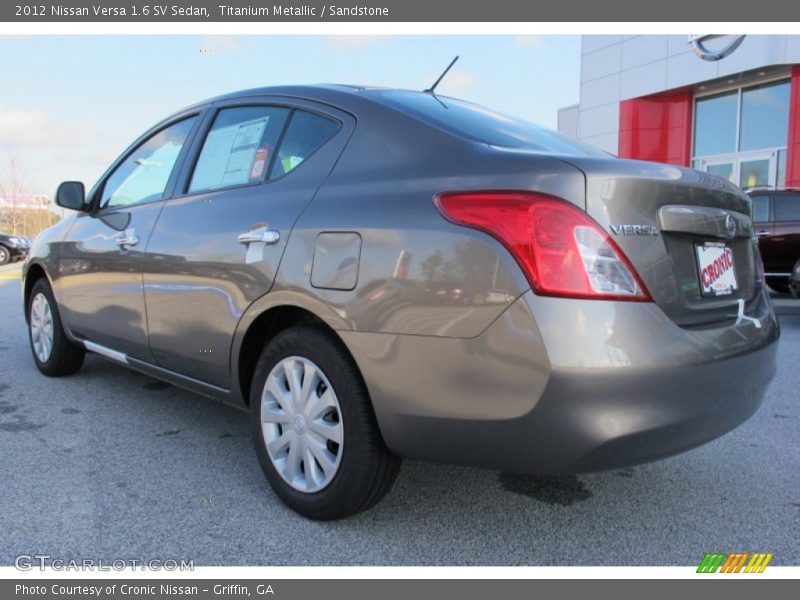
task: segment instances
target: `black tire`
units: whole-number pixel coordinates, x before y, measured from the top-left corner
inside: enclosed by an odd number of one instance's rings
[[[0,265],[4,265],[10,262],[10,257],[11,255],[9,250],[4,246],[0,245]]]
[[[293,510],[308,518],[318,520],[332,520],[347,517],[370,508],[388,493],[400,469],[401,459],[391,454],[383,442],[365,384],[355,363],[341,342],[333,334],[308,326],[298,326],[283,331],[267,344],[256,365],[250,393],[251,420],[256,451],[262,470],[275,493]],[[344,428],[341,460],[338,469],[329,484],[318,492],[303,492],[292,487],[278,472],[268,454],[261,424],[261,397],[268,375],[279,362],[288,357],[300,357],[312,362],[324,373],[338,398],[340,418]]]
[[[64,331],[53,294],[48,282],[45,278],[41,278],[34,283],[28,300],[27,315],[29,340],[33,358],[38,369],[45,375],[52,377],[58,377],[71,375],[79,371],[83,363],[85,355],[85,349],[75,344],[68,339]],[[48,303],[52,315],[53,337],[52,347],[49,356],[46,361],[42,361],[35,350],[31,327],[31,311],[34,300],[38,295],[42,295]]]

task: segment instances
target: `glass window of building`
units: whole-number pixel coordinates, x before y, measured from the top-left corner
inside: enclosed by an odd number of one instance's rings
[[[733,181],[734,174],[733,169],[734,165],[730,162],[725,163],[710,165],[706,169],[708,173],[721,177],[730,181]]]
[[[753,160],[741,161],[740,166],[740,180],[739,185],[744,188],[748,188],[761,187],[770,185],[770,175],[771,163],[770,159],[757,159]]]
[[[778,151],[777,172],[777,186],[782,187],[786,185],[786,163],[787,151],[786,149]]]
[[[696,104],[695,115],[695,129],[694,152],[695,156],[706,156],[730,153],[736,151],[736,126],[738,106],[738,92],[732,92],[721,95],[698,99]]]
[[[790,93],[790,84],[786,81],[774,83],[742,90],[741,107],[741,124],[739,150],[744,151],[782,147],[787,146]]]
[[[695,102],[693,159],[692,164],[696,168],[724,178],[744,188],[785,185],[791,84],[789,80],[779,80],[697,98]]]

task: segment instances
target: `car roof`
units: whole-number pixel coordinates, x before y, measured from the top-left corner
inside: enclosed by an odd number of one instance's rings
[[[206,106],[214,103],[247,98],[276,96],[293,98],[314,101],[357,114],[359,109],[378,106],[393,112],[403,112],[385,100],[382,94],[369,92],[400,92],[424,95],[430,95],[430,92],[400,88],[346,84],[335,84],[326,83],[318,84],[275,86],[269,86],[245,89],[213,97],[184,108],[176,114]],[[437,98],[471,104],[469,101],[446,95],[436,94]]]
[[[374,86],[343,84],[309,84],[302,85],[269,86],[245,89],[221,95],[196,103],[187,109],[218,102],[258,96],[277,96],[292,97],[328,103],[344,109],[352,108],[359,103],[359,99],[364,97],[363,92],[371,90],[388,90],[393,88],[382,88]],[[377,100],[379,96],[370,96],[372,100]]]

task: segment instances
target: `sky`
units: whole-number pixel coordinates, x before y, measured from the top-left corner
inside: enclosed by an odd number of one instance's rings
[[[4,80],[0,97],[0,183],[8,180],[11,160],[15,162],[25,192],[52,196],[59,181],[81,180],[90,188],[107,167],[137,136],[166,116],[183,107],[220,94],[253,87],[288,84],[343,83],[421,89],[428,88],[456,54],[461,57],[437,89],[439,93],[463,98],[555,129],[558,108],[577,103],[579,90],[580,36],[342,36],[202,36],[198,35],[120,36],[0,36],[0,63]]]

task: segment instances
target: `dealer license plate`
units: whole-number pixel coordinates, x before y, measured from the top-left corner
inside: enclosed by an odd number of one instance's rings
[[[738,288],[735,272],[733,250],[723,242],[706,242],[695,246],[702,295],[711,297],[730,295]]]

